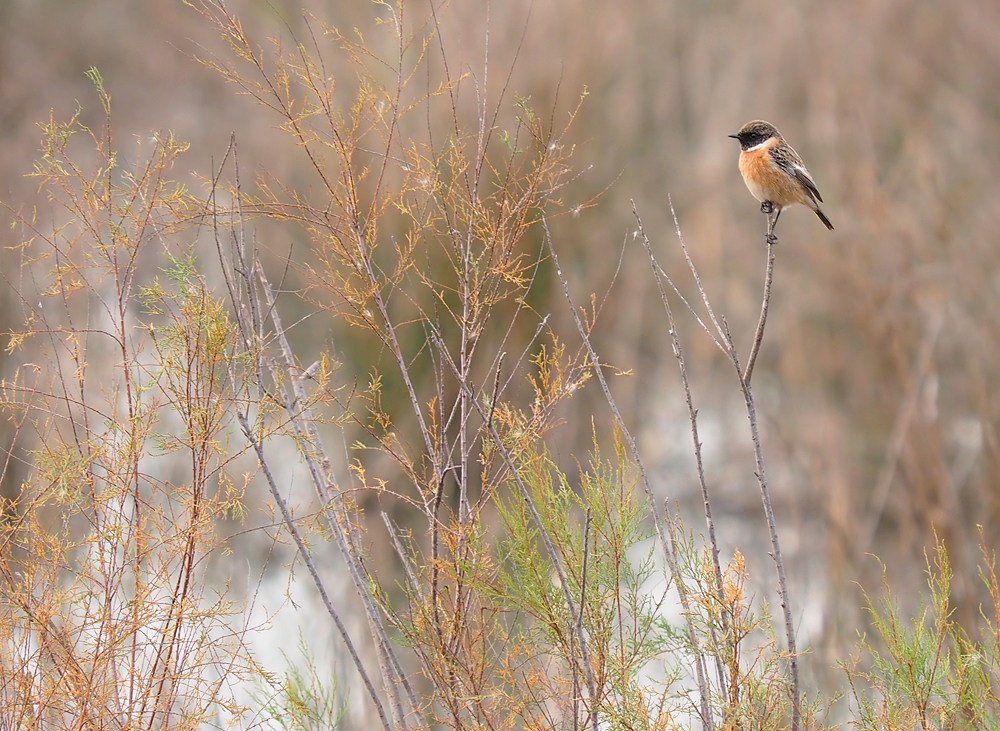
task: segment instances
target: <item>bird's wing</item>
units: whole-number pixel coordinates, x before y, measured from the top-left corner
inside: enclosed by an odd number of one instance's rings
[[[787,145],[773,147],[768,150],[773,160],[781,169],[801,183],[806,189],[809,195],[819,202],[824,201],[808,171],[795,151]]]

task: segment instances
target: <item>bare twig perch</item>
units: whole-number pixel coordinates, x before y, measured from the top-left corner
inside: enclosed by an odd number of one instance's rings
[[[748,365],[745,371],[741,368],[738,353],[727,323],[717,318],[683,238],[676,212],[671,201],[670,206],[679,242],[710,319],[716,330],[712,338],[721,343],[735,369],[744,398],[753,442],[757,478],[770,537],[772,550],[771,555],[775,564],[786,635],[792,691],[792,731],[798,731],[801,726],[800,690],[797,651],[787,581],[765,469],[754,400],[750,382],[752,366],[760,347],[769,303],[774,256],[773,246],[778,242],[772,231],[778,215],[762,206],[762,210],[768,215],[767,243],[768,247],[768,262],[761,315]]]
[[[749,384],[760,348],[768,313],[775,257],[775,246],[777,241],[773,233],[773,220],[769,215],[767,242],[767,260],[761,311],[754,339],[745,369],[742,375],[742,380]]]

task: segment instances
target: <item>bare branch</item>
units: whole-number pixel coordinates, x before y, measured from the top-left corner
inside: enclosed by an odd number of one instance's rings
[[[709,703],[710,696],[706,675],[704,656],[700,648],[697,632],[693,624],[693,615],[686,586],[677,561],[677,548],[672,534],[668,529],[670,518],[661,515],[643,462],[636,443],[623,419],[604,376],[600,361],[571,297],[567,281],[561,269],[547,221],[544,217],[542,221],[548,247],[567,302],[579,334],[590,357],[594,373],[597,378],[617,424],[628,445],[632,458],[638,467],[650,509],[651,516],[666,560],[679,595],[685,617],[689,641],[696,654],[696,674],[699,687],[702,725],[708,731],[712,731],[714,724]]]

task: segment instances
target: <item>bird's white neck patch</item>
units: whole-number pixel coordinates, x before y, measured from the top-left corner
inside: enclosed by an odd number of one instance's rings
[[[763,148],[767,145],[771,138],[751,147],[746,149],[747,152],[752,151]]]

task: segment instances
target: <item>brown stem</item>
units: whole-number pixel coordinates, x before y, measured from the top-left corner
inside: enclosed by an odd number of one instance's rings
[[[693,624],[691,603],[678,562],[678,552],[670,518],[661,514],[652,490],[651,483],[635,441],[623,419],[604,376],[602,365],[570,295],[568,283],[562,271],[547,222],[543,216],[542,222],[546,242],[572,316],[591,361],[594,374],[600,384],[606,399],[640,473],[640,478],[649,502],[651,516],[672,577],[680,599],[687,626],[687,634],[696,658],[696,675],[700,696],[700,712],[703,728],[707,731],[713,731],[714,723],[711,712],[705,657]]]
[[[721,325],[714,312],[707,294],[685,244],[675,210],[670,200],[675,227],[681,247],[704,304],[718,336],[712,338],[723,348],[734,367],[744,396],[754,447],[756,471],[772,547],[772,557],[775,563],[786,634],[792,689],[792,731],[799,731],[801,724],[801,713],[797,654],[787,582],[765,470],[754,400],[749,380],[744,378],[737,351],[726,321],[722,318]],[[775,213],[770,203],[764,203],[761,210],[768,215],[767,241],[770,247],[778,242],[772,231],[781,211]]]
[[[663,279],[669,279],[657,263],[654,257],[649,239],[645,233],[641,219],[633,201],[632,206],[640,237],[648,255],[667,316],[673,354],[677,361],[684,390],[689,417],[698,477],[702,495],[715,577],[717,598],[722,611],[721,617],[723,632],[729,634],[729,615],[726,609],[726,605],[719,549],[702,455],[702,446],[699,435],[697,419],[698,410],[694,407],[692,394],[683,353],[677,333],[672,309],[663,284]],[[721,694],[725,697],[727,694],[722,652],[714,652]],[[715,624],[711,623],[709,627],[713,647],[719,648],[718,633]]]
[[[739,378],[742,392],[744,396],[754,450],[756,472],[770,538],[772,550],[771,554],[775,564],[789,656],[789,664],[792,686],[792,731],[798,731],[801,726],[801,713],[798,662],[795,635],[786,576],[764,463],[754,400],[750,383],[741,376],[738,357],[728,325],[723,317],[724,334],[726,341],[730,348],[730,357]]]
[[[775,257],[775,245],[777,241],[773,234],[774,221],[769,217],[767,244],[767,261],[761,311],[753,343],[742,378],[745,382],[749,384],[760,348],[763,336],[768,313],[772,282]]]

